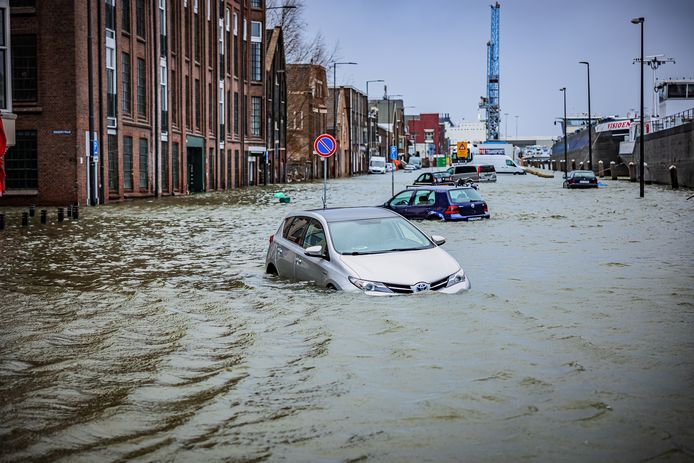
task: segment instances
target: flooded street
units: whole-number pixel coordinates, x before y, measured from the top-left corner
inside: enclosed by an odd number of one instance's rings
[[[118,204],[83,210],[80,221],[21,229],[14,209],[0,240],[0,461],[466,461],[692,461],[694,454],[694,203],[689,192],[648,185],[645,199],[638,200],[638,183],[606,181],[607,187],[592,191],[563,191],[559,176],[548,180],[530,176],[500,176],[498,183],[479,186],[493,218],[471,223],[420,223],[424,231],[447,237],[443,247],[461,263],[472,283],[471,292],[452,296],[437,294],[380,298],[333,292],[264,275],[264,260],[268,242],[287,210],[321,206],[322,184],[291,185]],[[375,205],[391,198],[389,175],[330,181],[328,206]],[[397,172],[396,192],[417,175]],[[278,204],[272,196],[279,189],[292,198],[290,204]]]

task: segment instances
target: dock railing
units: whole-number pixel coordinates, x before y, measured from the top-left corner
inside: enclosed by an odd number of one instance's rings
[[[651,122],[650,131],[649,133],[652,133],[667,129],[681,125],[690,122],[694,120],[694,108],[686,110]]]

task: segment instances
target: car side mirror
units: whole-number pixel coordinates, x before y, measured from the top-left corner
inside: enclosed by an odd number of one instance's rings
[[[434,243],[438,246],[445,244],[446,240],[445,238],[439,235],[432,235],[431,238]]]
[[[322,246],[318,245],[316,246],[312,246],[305,249],[304,253],[306,256],[317,257],[324,257],[323,249]]]

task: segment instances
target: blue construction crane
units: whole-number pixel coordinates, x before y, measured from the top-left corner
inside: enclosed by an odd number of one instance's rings
[[[486,115],[486,134],[487,140],[499,140],[500,114],[500,90],[499,67],[499,33],[500,5],[497,1],[494,5],[490,5],[491,9],[491,38],[487,45],[487,96],[482,98],[480,107],[485,109]]]

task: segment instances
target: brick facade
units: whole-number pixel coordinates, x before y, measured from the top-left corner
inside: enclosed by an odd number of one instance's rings
[[[102,203],[130,198],[230,189],[262,182],[266,146],[270,112],[266,104],[266,50],[270,36],[266,34],[264,2],[243,0],[102,0],[92,3],[95,130],[99,145],[99,190]],[[87,21],[86,0],[35,1],[35,7],[11,8],[13,38],[35,37],[37,88],[35,102],[14,100],[17,132],[36,131],[37,187],[16,189],[0,200],[0,204],[51,204],[86,203],[88,198],[87,165],[88,110]],[[272,166],[268,180],[281,181],[279,166]],[[287,117],[278,121],[279,132]]]

